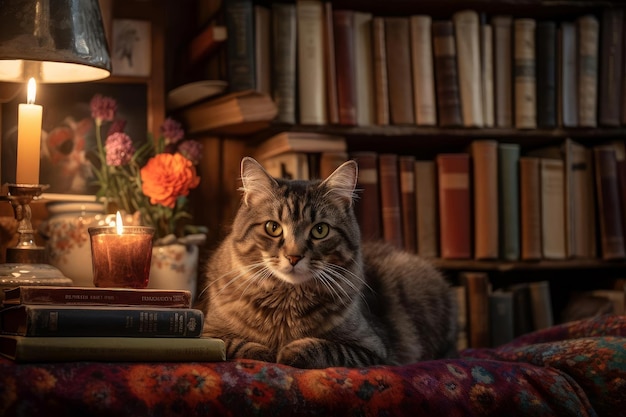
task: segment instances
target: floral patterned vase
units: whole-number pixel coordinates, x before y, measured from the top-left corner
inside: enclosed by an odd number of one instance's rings
[[[64,275],[72,280],[74,286],[93,286],[93,279],[91,257],[91,247],[87,229],[92,226],[103,225],[108,221],[102,204],[94,202],[66,202],[54,201],[47,204],[49,218],[40,227],[40,232],[46,239],[46,247],[49,263],[59,269]]]
[[[173,243],[171,244],[154,246],[148,288],[167,289],[182,289],[191,291],[192,295],[192,300],[195,300],[197,288],[198,262],[199,249],[198,245],[192,244]]]

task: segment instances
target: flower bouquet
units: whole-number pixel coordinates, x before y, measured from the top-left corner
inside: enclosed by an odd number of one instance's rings
[[[155,140],[149,133],[147,142],[136,149],[131,138],[124,131],[126,121],[116,119],[117,104],[115,99],[97,94],[90,101],[91,114],[95,122],[95,130],[97,154],[93,163],[96,184],[98,188],[96,196],[107,205],[115,205],[118,209],[137,216],[141,224],[155,227],[155,245],[172,243],[177,240],[182,243],[199,244],[205,240],[206,228],[190,224],[192,217],[189,211],[188,197],[190,190],[198,186],[200,182],[196,167],[200,161],[202,153],[202,146],[198,141],[186,139],[181,124],[168,117],[161,127],[160,137]],[[107,123],[108,129],[105,141],[102,133]]]

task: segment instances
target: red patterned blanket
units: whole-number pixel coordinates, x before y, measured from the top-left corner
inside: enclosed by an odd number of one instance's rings
[[[571,416],[624,415],[626,408],[626,316],[611,316],[565,324],[519,338],[511,343],[494,349],[466,349],[457,359],[428,361],[400,367],[382,366],[358,369],[334,368],[319,370],[302,370],[274,364],[248,360],[213,363],[103,363],[86,362],[43,364],[18,364],[0,358],[0,416],[218,416],[297,416],[387,416]]]

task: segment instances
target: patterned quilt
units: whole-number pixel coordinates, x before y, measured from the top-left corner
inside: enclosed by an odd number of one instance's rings
[[[257,415],[278,416],[462,416],[626,416],[626,316],[607,316],[561,325],[524,336],[498,348],[463,350],[458,358],[423,362],[400,367],[380,366],[359,369],[333,368],[318,370],[302,370],[259,361],[241,360],[213,363],[103,363],[87,362],[44,364],[16,364],[6,359],[0,359],[0,416],[253,416]]]

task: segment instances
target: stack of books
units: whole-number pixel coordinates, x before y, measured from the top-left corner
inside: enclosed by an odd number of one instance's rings
[[[46,361],[148,361],[156,362],[197,361],[225,361],[225,349],[223,340],[201,336],[204,317],[202,311],[192,308],[191,293],[186,290],[175,290],[34,286],[23,286],[4,290],[4,298],[0,315],[0,354],[14,360],[23,362]]]

